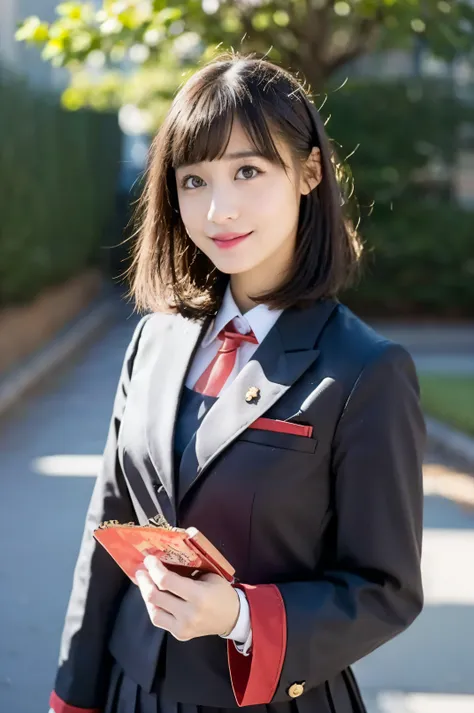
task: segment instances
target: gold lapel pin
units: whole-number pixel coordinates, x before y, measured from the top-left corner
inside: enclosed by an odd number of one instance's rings
[[[245,400],[250,403],[254,400],[258,399],[260,395],[260,389],[257,387],[253,386],[248,389],[248,390],[245,396]]]

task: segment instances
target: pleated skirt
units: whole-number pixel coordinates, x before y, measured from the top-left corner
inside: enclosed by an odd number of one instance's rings
[[[111,673],[110,682],[104,713],[235,713],[239,710],[237,703],[235,708],[228,709],[183,703],[167,700],[164,696],[146,692],[124,673],[120,666],[115,662]],[[245,706],[245,713],[299,713],[294,701],[284,703],[253,706]]]

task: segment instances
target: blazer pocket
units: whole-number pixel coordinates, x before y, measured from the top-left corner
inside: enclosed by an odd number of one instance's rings
[[[311,437],[313,432],[313,426],[296,423],[275,419],[262,417],[257,419],[248,427],[261,430],[268,430],[274,432],[287,433],[307,437]]]
[[[263,418],[265,419],[258,419],[252,424],[239,436],[239,440],[246,441],[276,448],[287,449],[311,453],[315,453],[317,445],[317,440],[307,435],[298,435],[309,432],[302,429],[312,429],[312,427],[293,423]],[[295,432],[287,432],[291,429],[286,430],[282,430],[281,426],[282,422],[288,426],[296,426],[301,428],[292,429]]]

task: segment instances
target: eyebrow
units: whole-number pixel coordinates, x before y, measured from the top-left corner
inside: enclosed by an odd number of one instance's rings
[[[251,149],[249,150],[241,151],[228,154],[224,154],[224,158],[228,159],[229,160],[240,158],[255,157],[262,157],[260,153],[254,152],[256,151]]]
[[[243,158],[248,158],[252,157],[259,158],[264,158],[261,154],[252,149],[247,150],[239,151],[236,152],[224,154],[222,158],[226,160],[233,160]],[[195,165],[194,163],[187,163],[185,164],[181,164],[180,168],[184,168],[188,166]]]

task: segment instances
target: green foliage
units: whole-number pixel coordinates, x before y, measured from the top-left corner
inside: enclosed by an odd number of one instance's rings
[[[388,315],[401,316],[430,315],[436,317],[471,317],[474,300],[474,268],[473,217],[471,213],[452,204],[406,200],[396,203],[392,212],[377,208],[363,230],[368,256],[364,275],[358,287],[346,293],[345,300],[355,311],[367,315],[384,317]]]
[[[474,376],[459,376],[419,372],[418,376],[420,381],[422,402],[427,413],[443,422],[474,436]]]
[[[474,109],[454,97],[451,85],[430,81],[397,82],[392,84],[365,81],[352,83],[329,95],[322,111],[329,118],[328,129],[342,158],[352,153],[350,163],[361,214],[360,230],[366,243],[366,268],[359,286],[345,295],[346,300],[360,313],[376,315],[430,314],[438,316],[469,316],[474,302],[474,248],[472,212],[460,208],[452,195],[452,171],[459,150],[461,128],[467,124],[474,126]]]
[[[327,128],[335,143],[343,146],[343,156],[351,154],[350,164],[356,179],[356,193],[361,204],[370,205],[374,201],[378,204],[388,204],[413,192],[415,174],[422,176],[430,166],[439,166],[446,182],[450,182],[450,169],[457,155],[462,127],[466,124],[474,124],[474,108],[457,98],[452,82],[414,78],[388,82],[380,80],[351,80],[338,91],[328,89],[327,98],[321,113],[329,119]]]
[[[0,306],[30,299],[44,287],[66,279],[99,259],[100,244],[112,216],[119,158],[120,136],[115,116],[101,115],[88,111],[71,114],[60,109],[55,98],[35,93],[20,79],[3,71],[0,75],[0,226]]]
[[[72,109],[87,103],[94,106],[94,89],[100,95],[97,107],[122,105],[124,87],[131,78],[131,73],[119,83],[111,79],[108,92],[104,92],[103,83],[107,84],[107,77],[98,81],[91,70],[99,68],[112,74],[123,61],[148,84],[147,69],[165,66],[177,85],[187,69],[193,70],[216,53],[216,48],[234,48],[243,53],[258,52],[301,73],[314,91],[323,86],[328,78],[355,58],[378,49],[412,47],[415,38],[419,38],[437,55],[450,59],[458,53],[472,51],[474,32],[474,9],[468,0],[450,3],[439,0],[320,0],[310,3],[305,0],[292,0],[282,6],[281,0],[267,0],[258,4],[228,0],[178,0],[171,3],[160,0],[104,0],[100,9],[87,2],[64,2],[57,6],[58,18],[49,25],[36,16],[26,18],[17,30],[16,39],[42,47],[42,57],[56,66],[67,66],[74,74],[86,68],[91,90],[82,92],[86,82],[83,75],[74,93],[65,95],[66,106]],[[160,97],[165,103],[169,97],[158,88],[152,99],[157,108]],[[158,126],[162,110],[155,113],[154,129]]]

